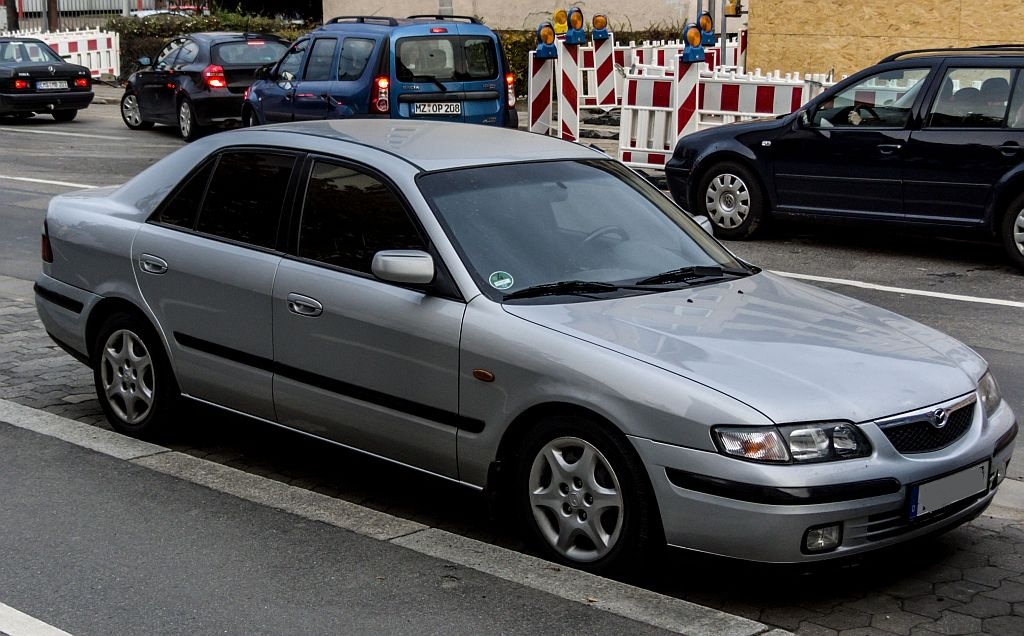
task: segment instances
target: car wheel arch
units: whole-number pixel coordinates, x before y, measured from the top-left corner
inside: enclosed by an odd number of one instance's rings
[[[96,304],[89,313],[86,325],[85,341],[88,349],[87,354],[91,363],[95,354],[99,332],[109,317],[119,312],[129,314],[147,326],[156,334],[165,350],[173,372],[174,372],[174,362],[170,355],[170,350],[162,330],[158,328],[150,316],[131,301],[120,297],[105,297]]]
[[[991,203],[986,216],[989,222],[987,227],[992,236],[998,237],[1004,218],[1010,211],[1009,206],[1013,201],[1024,193],[1024,165],[1017,173],[998,185],[991,199]]]

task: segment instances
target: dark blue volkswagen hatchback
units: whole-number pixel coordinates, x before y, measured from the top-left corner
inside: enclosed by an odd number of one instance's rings
[[[297,40],[276,64],[262,68],[247,95],[242,111],[243,124],[252,125],[290,121],[360,117],[432,119],[511,127],[518,126],[515,104],[514,79],[504,56],[498,35],[474,18],[430,15],[401,19],[373,16],[334,17],[317,30]]]
[[[719,238],[747,238],[774,217],[854,220],[962,233],[969,232],[999,239],[1012,261],[1024,269],[1024,44],[970,48],[912,51],[895,54],[835,85],[793,113],[774,119],[732,124],[682,137],[665,169],[673,199],[691,213],[709,217]]]

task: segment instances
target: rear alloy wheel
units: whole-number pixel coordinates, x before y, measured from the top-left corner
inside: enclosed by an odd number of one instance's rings
[[[183,99],[180,103],[178,109],[178,116],[179,132],[183,140],[188,141],[194,140],[200,136],[201,130],[197,122],[192,104],[188,99]]]
[[[1004,247],[1011,261],[1020,268],[1024,269],[1024,193],[1015,198],[1008,208],[1002,222],[1000,234]]]
[[[122,118],[127,127],[132,130],[141,130],[153,128],[154,123],[143,120],[137,96],[133,93],[127,92],[121,97],[120,109]]]
[[[59,110],[51,113],[51,114],[55,121],[62,122],[69,122],[75,119],[77,115],[78,110]]]
[[[720,238],[735,239],[747,238],[755,234],[764,222],[764,201],[759,184],[747,168],[735,163],[727,162],[715,165],[703,176],[697,194],[700,198],[697,210],[707,216],[714,226],[714,234]]]
[[[100,403],[109,422],[116,431],[136,437],[153,437],[165,429],[178,394],[177,386],[159,339],[148,325],[128,314],[115,312],[105,323],[98,334],[92,358],[95,386]]]
[[[555,417],[543,420],[527,435],[515,466],[513,490],[527,534],[549,557],[566,564],[596,572],[614,571],[628,567],[649,549],[649,534],[657,518],[645,471],[628,447],[628,442],[606,431],[596,422],[576,417]]]

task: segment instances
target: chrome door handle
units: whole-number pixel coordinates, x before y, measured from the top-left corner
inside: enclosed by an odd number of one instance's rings
[[[313,317],[320,316],[323,312],[323,306],[315,299],[295,293],[289,293],[287,297],[288,310],[298,315],[308,317]]]
[[[888,155],[892,154],[901,149],[901,144],[879,144],[877,147],[881,154]]]
[[[139,258],[139,267],[144,272],[158,275],[166,273],[168,270],[168,266],[165,261],[155,256],[148,254],[142,254]]]

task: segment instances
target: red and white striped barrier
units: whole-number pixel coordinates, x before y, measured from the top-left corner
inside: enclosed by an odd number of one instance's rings
[[[559,136],[564,140],[575,141],[579,139],[579,113],[580,101],[579,97],[581,80],[579,61],[581,47],[577,45],[567,44],[563,41],[556,41],[558,49],[558,60],[560,64],[560,70],[557,74]]]
[[[616,50],[613,34],[609,34],[609,39],[595,40],[589,45],[580,47],[581,59],[580,69],[583,83],[580,108],[610,108],[618,104],[614,54]]]
[[[633,167],[661,169],[671,155],[679,136],[696,131],[699,89],[699,64],[680,63],[679,69],[665,69],[661,74],[651,68],[642,73],[628,73],[625,79],[625,95],[620,120],[619,160]]]
[[[87,67],[94,77],[104,74],[110,74],[116,76],[120,75],[120,39],[118,33],[103,31],[97,28],[71,31],[47,32],[39,30],[26,30],[0,33],[0,37],[27,37],[42,40],[59,55],[66,58],[69,62]]]
[[[552,126],[552,106],[554,83],[554,73],[556,65],[556,59],[536,58],[535,51],[529,51],[528,101],[529,131],[539,134],[557,136],[557,129]]]

